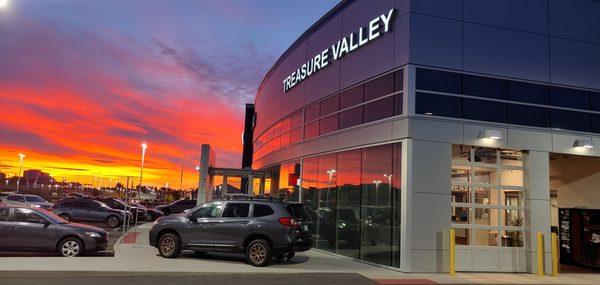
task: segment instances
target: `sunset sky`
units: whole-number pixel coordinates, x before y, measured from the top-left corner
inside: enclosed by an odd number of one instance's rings
[[[179,173],[182,162],[184,167],[184,187],[192,187],[198,182],[195,170],[201,144],[209,143],[216,149],[218,166],[240,167],[244,103],[253,102],[256,89],[263,76],[281,53],[305,30],[338,2],[333,0],[294,1],[275,0],[200,1],[118,0],[9,0],[8,5],[0,10],[0,172],[16,175],[18,171],[18,153],[26,154],[23,169],[42,169],[58,179],[77,180],[88,183],[92,176],[102,176],[106,180],[123,181],[125,176],[139,176],[142,141],[148,144],[143,181],[155,185],[179,185]]]

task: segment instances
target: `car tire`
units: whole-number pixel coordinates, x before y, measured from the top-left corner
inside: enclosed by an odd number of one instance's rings
[[[115,228],[119,226],[120,225],[120,221],[118,217],[115,215],[111,215],[106,219],[106,223],[108,227],[113,228]]]
[[[176,234],[172,233],[166,233],[161,236],[158,241],[157,247],[160,255],[165,258],[176,258],[180,255],[181,251],[181,247],[179,238]]]
[[[84,250],[84,245],[82,241],[80,239],[72,237],[62,239],[57,248],[57,252],[60,256],[67,257],[73,257],[80,256],[83,254]]]
[[[293,250],[291,251],[289,251],[286,255],[286,261],[290,261],[295,255],[295,251]]]
[[[61,214],[58,216],[65,220],[69,222],[71,222],[71,218],[72,219],[70,215],[65,213]]]
[[[263,267],[268,266],[272,258],[272,250],[269,242],[263,239],[257,239],[252,241],[247,245],[246,250],[246,257],[249,263],[254,266],[259,267]]]

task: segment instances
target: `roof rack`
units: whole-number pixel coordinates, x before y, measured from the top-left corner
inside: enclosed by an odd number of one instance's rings
[[[242,194],[237,193],[233,194],[226,194],[220,199],[225,200],[260,200],[279,201],[283,201],[282,199],[278,198],[268,195],[260,195]]]

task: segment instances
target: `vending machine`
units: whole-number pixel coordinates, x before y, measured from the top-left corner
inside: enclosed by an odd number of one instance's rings
[[[559,211],[559,233],[560,255],[560,262],[564,264],[581,265],[596,267],[600,268],[600,210],[596,209],[562,208]]]

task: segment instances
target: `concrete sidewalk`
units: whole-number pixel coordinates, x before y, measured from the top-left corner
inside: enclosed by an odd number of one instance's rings
[[[289,262],[275,264],[264,268],[253,267],[244,262],[244,257],[240,255],[210,254],[206,256],[198,256],[192,252],[184,252],[179,259],[166,259],[157,255],[157,250],[148,245],[148,231],[153,224],[149,223],[133,228],[116,243],[114,257],[85,257],[73,258],[51,257],[0,257],[0,276],[18,274],[14,271],[30,272],[43,271],[47,274],[64,272],[89,276],[104,276],[123,275],[134,276],[169,275],[186,276],[236,274],[286,274],[309,273],[356,273],[376,281],[380,284],[430,284],[434,283],[455,284],[598,284],[599,274],[562,274],[558,277],[538,277],[532,274],[486,273],[460,273],[454,277],[443,274],[407,274],[391,269],[358,262],[345,258],[314,250],[299,253]]]

